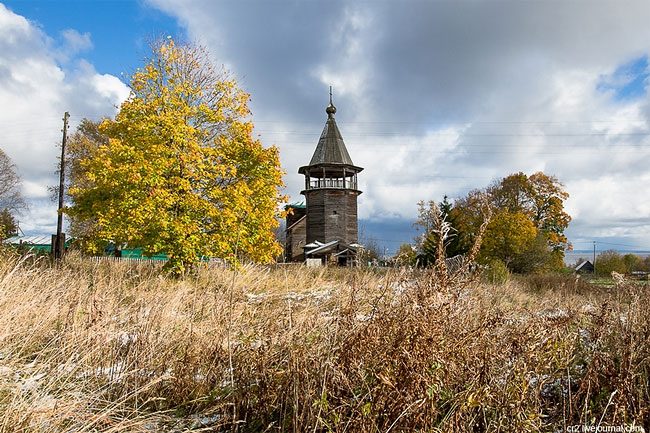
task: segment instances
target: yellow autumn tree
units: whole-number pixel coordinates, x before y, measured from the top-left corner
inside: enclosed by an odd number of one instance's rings
[[[238,252],[258,261],[271,261],[280,251],[272,230],[277,226],[278,204],[286,199],[280,194],[282,175],[277,147],[265,148],[252,137],[253,124],[249,119],[248,94],[239,89],[236,80],[213,66],[206,51],[201,47],[176,44],[169,39],[153,44],[151,56],[130,78],[131,95],[122,105],[114,120],[105,119],[98,130],[108,137],[108,142],[99,146],[93,156],[80,162],[84,170],[84,182],[71,188],[72,205],[65,211],[75,219],[93,221],[93,231],[83,241],[84,248],[91,253],[99,253],[107,243],[142,248],[146,255],[168,254],[167,269],[179,274],[204,257],[232,258]]]
[[[482,242],[480,258],[486,262],[496,259],[505,264],[508,268],[512,268],[513,263],[517,262],[522,254],[530,250],[534,244],[537,234],[537,229],[531,220],[523,212],[515,212],[499,211],[493,216],[488,225]]]
[[[485,218],[483,210],[485,198],[493,212],[493,216],[483,236],[479,258],[484,263],[492,263],[499,262],[513,272],[519,273],[542,272],[557,269],[563,266],[564,250],[572,248],[564,232],[572,218],[564,211],[564,202],[569,196],[561,182],[555,177],[538,172],[528,176],[520,171],[498,180],[482,190],[472,190],[464,197],[456,199],[452,205],[446,199],[438,205],[450,226],[452,235],[446,247],[448,255],[467,254],[475,241],[480,228]],[[421,201],[419,218],[415,225],[425,228],[419,248],[420,263],[426,263],[435,258],[436,234],[428,227],[428,216],[436,203],[430,202],[427,206]]]
[[[516,260],[511,263],[511,269],[520,272],[542,271],[556,269],[563,266],[564,251],[571,248],[564,232],[572,218],[564,211],[564,202],[570,195],[563,189],[564,185],[554,176],[547,175],[542,172],[538,172],[528,176],[520,172],[503,178],[487,188],[487,192],[494,207],[512,213],[521,213],[527,216],[537,229],[537,238],[530,249],[524,253]]]

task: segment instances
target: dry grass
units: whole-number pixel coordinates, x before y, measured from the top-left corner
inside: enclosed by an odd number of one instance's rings
[[[203,268],[181,281],[160,277],[152,266],[110,262],[94,263],[71,256],[62,267],[2,253],[0,267],[0,432],[282,431],[388,432],[559,431],[567,424],[640,425],[650,428],[650,297],[645,286],[625,285],[613,290],[597,289],[563,276],[550,284],[520,280],[496,287],[462,278],[443,280],[436,271],[418,273],[402,270],[379,273],[368,270],[244,266],[235,277],[228,268]],[[229,324],[232,344],[230,354],[227,345]]]

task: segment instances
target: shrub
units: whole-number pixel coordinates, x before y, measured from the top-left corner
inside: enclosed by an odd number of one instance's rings
[[[502,261],[498,260],[492,260],[486,267],[484,273],[484,277],[487,282],[494,284],[503,284],[507,282],[510,277],[510,273],[506,265]]]
[[[619,253],[614,250],[609,250],[599,253],[596,259],[595,268],[596,273],[602,275],[609,275],[613,272],[624,273],[626,272],[626,265],[622,257]]]
[[[544,274],[531,274],[518,277],[524,288],[535,293],[542,295],[556,293],[586,295],[593,292],[597,292],[602,289],[591,284],[584,278],[574,274],[558,273],[548,273]]]

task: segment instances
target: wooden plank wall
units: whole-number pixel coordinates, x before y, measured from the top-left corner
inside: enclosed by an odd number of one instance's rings
[[[347,244],[357,242],[358,231],[357,210],[357,192],[351,190],[335,189],[319,189],[305,192],[307,203],[307,226],[306,235],[308,244],[315,241],[326,242],[334,240],[340,240]]]

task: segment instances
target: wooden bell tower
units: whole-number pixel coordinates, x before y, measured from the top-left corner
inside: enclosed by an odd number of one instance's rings
[[[336,109],[332,102],[332,92],[330,86],[330,102],[326,109],[328,118],[309,165],[299,167],[299,173],[305,175],[305,185],[302,193],[306,199],[306,233],[305,258],[321,258],[325,262],[336,262],[342,265],[348,265],[354,260],[358,247],[357,197],[363,192],[358,189],[357,175],[364,169],[353,164],[335,120]]]

